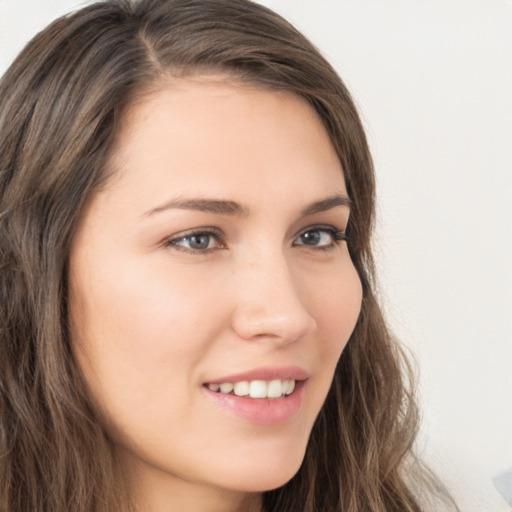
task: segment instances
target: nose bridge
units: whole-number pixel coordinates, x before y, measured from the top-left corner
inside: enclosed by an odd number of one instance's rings
[[[237,301],[233,322],[233,327],[239,336],[245,339],[267,339],[277,341],[281,343],[290,343],[303,337],[316,327],[316,323],[304,303],[299,284],[283,251],[277,248],[253,254],[238,263],[236,271]]]

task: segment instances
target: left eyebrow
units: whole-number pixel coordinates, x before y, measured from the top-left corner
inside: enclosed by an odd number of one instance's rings
[[[302,210],[301,215],[303,217],[309,216],[318,213],[326,211],[338,206],[344,206],[350,209],[352,204],[349,197],[343,194],[338,194],[331,197],[312,203]]]

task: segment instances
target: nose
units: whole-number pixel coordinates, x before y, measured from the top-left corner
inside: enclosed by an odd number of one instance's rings
[[[261,258],[254,262],[241,263],[236,271],[236,305],[232,323],[233,329],[240,338],[247,340],[266,340],[281,344],[288,344],[303,338],[315,330],[317,326],[316,321],[305,306],[302,299],[307,291],[301,288],[298,279],[294,278],[284,257]]]

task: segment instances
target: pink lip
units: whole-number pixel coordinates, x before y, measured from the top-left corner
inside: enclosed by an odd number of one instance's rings
[[[289,395],[274,399],[259,399],[244,397],[212,391],[204,384],[202,388],[206,398],[211,401],[223,411],[247,422],[259,425],[275,425],[286,421],[294,417],[300,409],[304,400],[305,389],[309,375],[304,369],[297,367],[282,367],[278,368],[261,368],[212,380],[210,384],[218,384],[228,382],[234,383],[243,381],[262,380],[270,381],[274,379],[287,380],[297,380],[294,391]]]
[[[300,381],[305,380],[309,377],[309,373],[302,368],[295,366],[288,366],[286,367],[263,367],[223,377],[208,381],[207,384],[235,383],[236,382],[258,380],[263,380],[268,381],[276,379],[285,380],[293,380]]]

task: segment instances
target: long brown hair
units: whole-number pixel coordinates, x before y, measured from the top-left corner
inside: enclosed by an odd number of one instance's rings
[[[281,17],[266,8],[246,0],[112,0],[93,4],[54,22],[30,42],[0,81],[0,512],[89,512],[130,510],[129,497],[118,474],[112,440],[96,418],[82,378],[70,353],[66,298],[67,254],[85,200],[108,176],[108,160],[124,110],[140,93],[165,82],[166,78],[202,72],[219,72],[272,89],[291,91],[309,100],[323,122],[341,161],[353,207],[348,233],[350,253],[363,285],[363,305],[358,324],[340,360],[330,392],[313,429],[304,461],[297,475],[283,487],[263,494],[265,512],[367,512],[419,511],[418,501],[403,478],[404,464],[409,458],[419,422],[405,357],[387,329],[374,294],[375,282],[370,240],[374,215],[374,177],[370,153],[356,108],[343,82],[310,42]]]

